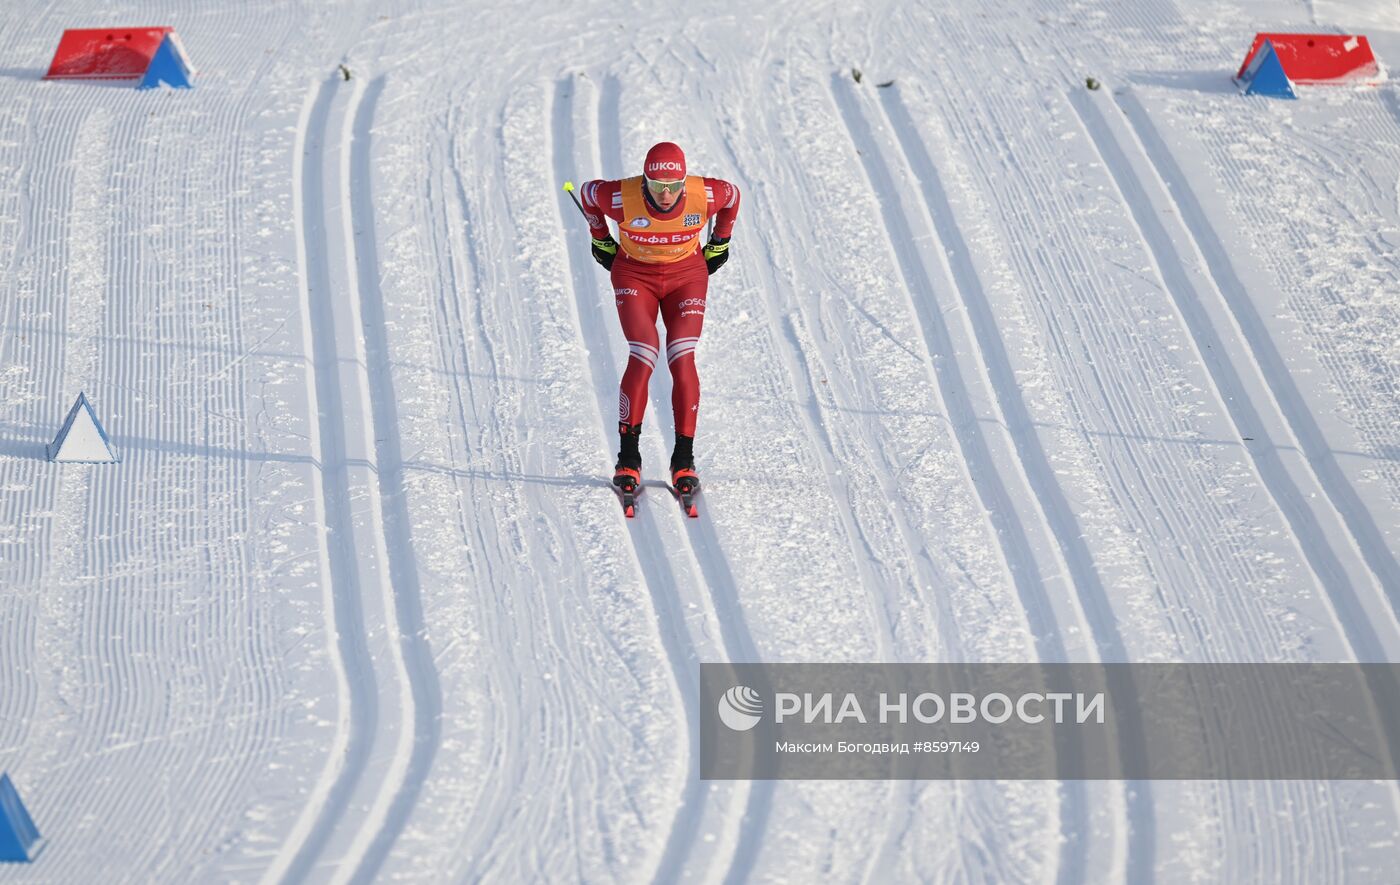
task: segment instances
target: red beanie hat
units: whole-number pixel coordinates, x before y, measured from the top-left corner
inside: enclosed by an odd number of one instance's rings
[[[666,181],[685,178],[686,168],[684,153],[678,145],[670,142],[662,142],[654,145],[647,153],[644,166],[644,174],[648,179]]]

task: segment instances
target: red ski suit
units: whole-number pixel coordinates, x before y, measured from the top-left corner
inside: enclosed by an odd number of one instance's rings
[[[621,424],[641,424],[646,409],[649,380],[660,353],[656,320],[659,311],[667,332],[666,354],[673,381],[672,403],[676,434],[694,437],[700,394],[694,352],[702,331],[709,275],[699,246],[705,220],[714,219],[713,237],[729,238],[736,218],[740,198],[738,188],[722,179],[695,177],[687,182],[703,182],[703,204],[699,193],[686,193],[665,213],[645,193],[640,179],[588,181],[581,189],[582,203],[593,238],[610,237],[606,217],[619,223],[621,246],[612,266],[611,277],[620,322],[629,347],[629,359],[620,385],[619,420]],[[697,214],[702,214],[695,237],[671,251],[690,251],[681,258],[647,256],[646,245],[636,246],[622,228],[664,231],[684,221],[692,224]],[[658,242],[679,242],[687,236],[679,233],[669,239],[658,234],[650,237]],[[624,215],[624,205],[640,213],[630,218]],[[624,200],[624,186],[643,193],[629,192]]]

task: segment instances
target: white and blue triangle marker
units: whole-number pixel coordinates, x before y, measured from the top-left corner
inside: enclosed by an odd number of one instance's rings
[[[11,862],[29,862],[34,860],[42,850],[45,843],[24,806],[12,782],[6,773],[0,776],[0,861]]]
[[[141,89],[155,88],[162,85],[173,88],[193,88],[192,77],[195,71],[174,32],[166,34],[136,88]]]
[[[1293,99],[1297,98],[1293,85],[1287,76],[1277,53],[1271,41],[1266,39],[1256,51],[1238,82],[1246,95],[1265,95]]]
[[[59,462],[101,463],[117,463],[119,459],[111,445],[110,441],[84,394],[80,393],[68,414],[56,438],[46,449],[48,460]]]

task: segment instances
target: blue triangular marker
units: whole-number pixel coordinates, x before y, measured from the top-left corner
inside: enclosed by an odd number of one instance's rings
[[[44,842],[25,808],[9,776],[0,774],[0,861],[27,862],[34,860],[43,849]]]
[[[179,43],[172,34],[167,34],[162,41],[144,75],[137,85],[137,89],[148,89],[163,85],[176,88],[193,88],[191,78],[193,71]]]
[[[88,463],[113,463],[119,460],[104,429],[84,394],[80,393],[68,414],[59,433],[46,450],[48,459],[52,461]]]
[[[1266,39],[1256,52],[1240,80],[1246,95],[1258,94],[1291,99],[1297,98],[1291,82],[1287,76],[1271,41]]]

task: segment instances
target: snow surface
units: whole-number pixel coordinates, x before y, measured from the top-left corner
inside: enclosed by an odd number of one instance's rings
[[[0,757],[50,844],[38,864],[0,867],[0,882],[542,881],[1389,882],[1400,845],[1400,797],[1392,783],[701,782],[696,773],[700,661],[1400,661],[1400,87],[1302,90],[1300,102],[1240,97],[1230,80],[1255,31],[1295,28],[1367,33],[1382,60],[1400,58],[1400,8],[1391,0],[1027,0],[1023,3],[557,3],[9,2],[0,14]],[[650,479],[636,521],[625,521],[609,488],[617,380],[626,356],[608,288],[561,182],[634,174],[649,144],[679,140],[694,171],[735,180],[745,193],[730,264],[714,278],[700,349],[702,518],[685,520],[658,480],[670,446],[669,379],[658,373],[642,448]],[[200,72],[192,92],[39,80],[65,26],[173,24]],[[50,464],[43,451],[79,390],[99,405],[121,465]]]

